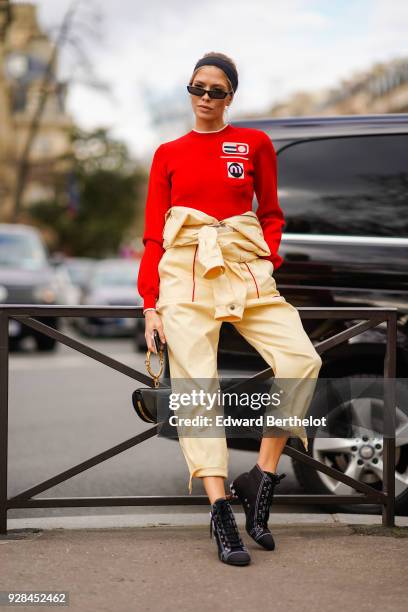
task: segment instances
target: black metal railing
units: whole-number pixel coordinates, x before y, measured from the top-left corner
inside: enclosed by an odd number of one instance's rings
[[[9,509],[42,507],[88,507],[186,505],[209,504],[206,495],[166,496],[91,497],[73,498],[34,498],[40,493],[156,435],[161,427],[160,423],[28,489],[8,499],[8,389],[9,367],[9,320],[14,319],[137,381],[149,386],[154,385],[151,377],[129,366],[38,320],[42,317],[122,317],[143,318],[142,307],[17,305],[0,304],[0,533],[7,534],[7,513]],[[286,445],[283,453],[355,489],[360,493],[347,495],[325,494],[274,495],[275,504],[378,504],[382,506],[382,525],[395,526],[395,425],[396,401],[394,385],[385,385],[384,405],[386,425],[385,430],[394,434],[384,438],[383,453],[383,488],[379,490],[352,478],[334,467],[328,466],[305,453]],[[317,352],[321,354],[359,334],[384,322],[387,326],[386,347],[384,359],[384,379],[395,379],[396,373],[397,308],[298,307],[301,319],[333,319],[361,321],[314,345]]]

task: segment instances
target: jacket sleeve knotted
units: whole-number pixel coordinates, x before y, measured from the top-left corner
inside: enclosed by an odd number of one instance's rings
[[[271,255],[262,258],[272,261],[275,271],[283,263],[283,259],[278,253],[282,235],[282,229],[285,224],[285,219],[278,200],[277,189],[277,159],[274,147],[268,135],[263,131],[261,141],[255,153],[254,160],[254,188],[258,203],[258,207],[256,213],[260,222],[264,235],[265,240],[270,248]]]
[[[163,232],[166,212],[170,206],[171,198],[171,184],[167,172],[166,162],[162,143],[156,150],[153,157],[150,171],[145,210],[145,226],[142,240],[145,247],[138,272],[137,288],[143,299],[143,309],[154,307],[159,294],[159,286],[160,280],[158,270],[158,266],[165,249],[163,247]]]

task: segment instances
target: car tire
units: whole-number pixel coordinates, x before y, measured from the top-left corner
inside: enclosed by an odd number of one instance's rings
[[[40,334],[42,335],[35,336],[35,340],[37,348],[38,351],[43,352],[51,352],[56,350],[57,346],[57,342],[55,339],[45,335],[46,334]]]
[[[395,511],[397,515],[408,515],[408,441],[404,445],[397,433],[396,448],[396,478],[400,478],[396,483],[396,490]],[[299,482],[306,493],[313,494],[335,494],[333,488],[338,481],[296,460],[292,460],[294,472]],[[319,442],[315,444],[317,436],[308,437],[309,455],[326,464],[331,465],[344,473],[348,465],[347,460],[352,456],[344,452],[336,453],[325,450],[324,438],[320,437]],[[397,432],[399,422],[402,427],[403,422],[408,422],[408,389],[404,378],[404,382],[397,380],[396,384],[397,406]],[[382,512],[382,506],[378,504],[350,504],[343,505],[339,504],[332,507],[334,511],[354,513],[378,514]],[[327,414],[324,398],[317,395],[313,400],[309,414],[319,418]],[[382,403],[382,385],[380,382],[377,389],[369,396]],[[379,378],[377,374],[359,374],[351,376],[353,378]],[[382,486],[382,479],[377,473],[378,482],[366,482],[381,490]],[[303,446],[298,439],[294,439],[290,442],[294,447],[304,451]],[[373,477],[369,469],[361,473],[362,481],[368,476]],[[353,494],[358,493],[354,488],[347,491],[342,490],[347,494]],[[405,490],[403,490],[402,479],[407,482]],[[398,495],[397,483],[402,489]],[[323,508],[327,511],[327,505]]]

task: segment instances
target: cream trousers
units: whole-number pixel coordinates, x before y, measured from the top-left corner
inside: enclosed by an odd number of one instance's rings
[[[273,275],[273,263],[261,257],[270,253],[255,213],[234,216],[224,220],[222,226],[212,217],[192,208],[175,206],[168,211],[163,235],[165,251],[159,264],[160,292],[156,307],[162,321],[167,344],[172,391],[183,391],[205,387],[206,392],[216,392],[219,387],[217,356],[220,329],[223,321],[229,321],[250,345],[254,347],[273,370],[276,379],[289,381],[290,389],[289,398],[282,410],[285,415],[303,418],[308,410],[322,361],[305,331],[298,311],[279,293]],[[188,489],[191,495],[193,477],[215,476],[228,477],[228,450],[225,436],[189,435],[189,429],[179,427],[179,440],[190,474]],[[306,429],[302,426],[285,426],[280,433],[299,437],[307,451]]]

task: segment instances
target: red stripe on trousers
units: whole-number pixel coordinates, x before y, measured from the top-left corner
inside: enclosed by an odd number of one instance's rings
[[[257,293],[257,297],[259,298],[259,293],[258,286],[256,282],[256,280],[252,272],[249,267],[249,265],[245,262],[244,262],[248,269],[254,281]]]
[[[197,244],[195,249],[193,261],[193,284],[192,297],[192,301],[194,301],[195,285],[195,264],[198,247],[199,245]]]

